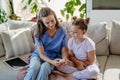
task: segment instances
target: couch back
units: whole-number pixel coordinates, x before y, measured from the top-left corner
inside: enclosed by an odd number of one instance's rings
[[[108,56],[110,54],[118,54],[119,56],[120,52],[120,48],[119,50],[120,44],[119,42],[120,38],[120,22],[118,21],[113,20],[112,23],[112,27],[109,27],[109,30],[108,28],[107,24],[108,25],[106,22],[102,22],[94,24],[90,24],[88,27],[87,36],[89,37],[95,42],[96,46],[96,54],[99,56]],[[7,22],[7,26],[5,22],[5,24],[1,24],[0,27],[0,56],[1,56],[5,55],[6,51],[7,50],[3,47],[5,46],[3,42],[4,42],[1,36],[1,30],[2,32],[4,31],[8,31],[9,28],[11,31],[16,30],[16,32],[14,31],[13,33],[15,34],[11,34],[9,35],[14,35],[18,32],[20,31],[18,29],[22,28],[26,29],[24,28],[28,28],[33,29],[31,28],[36,27],[35,25],[37,24],[34,22],[28,22],[18,21],[16,22],[15,20],[11,20]],[[67,41],[71,36],[70,32],[71,30],[71,22],[62,22],[61,25],[65,28],[67,35]],[[29,31],[27,34],[29,33],[30,35]]]
[[[110,52],[111,54],[120,55],[120,41],[119,43],[120,39],[120,34],[119,36],[120,32],[120,21],[112,20],[112,24],[110,38]]]

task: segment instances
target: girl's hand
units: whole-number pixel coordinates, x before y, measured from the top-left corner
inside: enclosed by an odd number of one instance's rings
[[[65,59],[65,65],[69,65],[70,61],[69,59]]]
[[[87,67],[86,66],[82,61],[79,61],[77,64],[79,65],[76,65],[78,70],[83,70]]]

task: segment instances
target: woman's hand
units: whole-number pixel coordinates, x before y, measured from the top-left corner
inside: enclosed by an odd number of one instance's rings
[[[53,60],[52,64],[57,67],[60,66],[64,65],[65,64],[65,60],[64,62],[62,59],[58,58],[54,60]]]

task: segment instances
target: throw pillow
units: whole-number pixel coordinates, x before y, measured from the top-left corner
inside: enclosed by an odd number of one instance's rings
[[[120,38],[120,34],[119,36],[120,32],[120,21],[112,20],[112,24],[111,33],[110,46],[110,50],[112,54],[120,54],[120,46],[119,48],[120,44],[119,42]]]
[[[14,30],[3,32],[2,31],[2,36],[3,42],[5,46],[6,54],[6,58],[8,58],[16,56],[21,55],[25,53],[27,53],[35,49],[34,47],[34,43],[32,42],[32,38],[31,33],[29,29],[17,29],[19,30]]]
[[[107,26],[106,22],[100,22],[102,23],[92,24],[88,26],[87,36],[91,38],[95,43],[96,45],[96,54],[99,55],[108,55],[109,54],[108,43],[108,39],[107,30]],[[104,46],[104,47],[103,48],[103,46]]]
[[[8,27],[11,31],[13,29],[26,28],[30,28],[36,24],[36,22],[29,22],[25,21],[27,22],[23,21],[20,21],[8,19],[7,23]]]
[[[11,41],[10,36],[8,31],[3,31],[5,32],[1,32],[1,34],[4,46],[6,53],[6,58],[12,57],[14,55],[13,48]]]

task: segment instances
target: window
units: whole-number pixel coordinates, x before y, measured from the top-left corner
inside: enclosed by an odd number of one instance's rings
[[[92,6],[93,10],[98,10],[96,9],[101,10],[99,9],[104,10],[116,10],[120,9],[120,0],[93,0]]]

